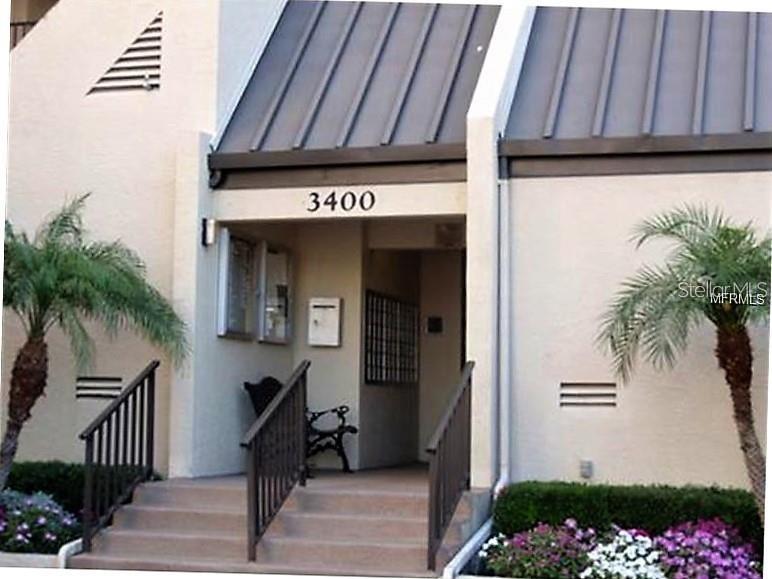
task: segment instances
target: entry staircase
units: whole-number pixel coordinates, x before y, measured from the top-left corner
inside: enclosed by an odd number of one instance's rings
[[[429,469],[422,465],[348,473],[305,470],[305,408],[308,361],[301,364],[245,436],[243,444],[247,450],[247,476],[153,480],[153,438],[155,375],[158,362],[152,362],[81,435],[86,443],[86,484],[84,496],[84,552],[73,557],[68,564],[73,568],[348,575],[436,576],[474,530],[476,505],[485,504],[487,492],[472,493],[469,489],[469,439],[471,362],[464,367],[458,389],[427,449],[430,455]]]
[[[348,475],[319,472],[304,486],[294,489],[258,544],[256,562],[247,562],[246,509],[246,480],[243,476],[196,479],[177,479],[144,483],[136,489],[133,502],[117,511],[112,525],[94,537],[92,551],[75,556],[70,562],[74,568],[187,571],[349,575],[435,577],[426,567],[428,497],[425,471],[417,467],[358,472]],[[469,494],[461,501],[438,554],[438,570],[442,568],[460,546],[469,528],[473,497]]]

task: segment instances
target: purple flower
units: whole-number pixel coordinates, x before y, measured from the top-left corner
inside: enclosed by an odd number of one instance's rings
[[[670,575],[678,579],[693,579],[719,577],[730,579],[761,579],[752,546],[742,540],[737,530],[718,519],[714,519],[680,524],[668,530],[655,540],[657,547],[664,553],[663,560]]]

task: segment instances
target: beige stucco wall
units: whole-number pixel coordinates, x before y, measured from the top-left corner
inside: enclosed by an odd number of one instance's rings
[[[419,388],[415,385],[397,384],[371,385],[362,380],[360,399],[360,462],[362,467],[368,468],[408,463],[415,460],[418,431]],[[420,253],[412,251],[370,250],[366,252],[365,269],[366,288],[415,304],[420,304]]]
[[[350,423],[356,426],[360,424],[359,401],[361,324],[360,315],[362,304],[363,273],[363,223],[357,219],[332,223],[307,222],[298,226],[294,256],[295,286],[295,336],[293,342],[293,352],[296,365],[305,358],[311,361],[308,382],[308,404],[311,409],[320,410],[345,404],[352,408],[347,417]],[[341,346],[336,348],[324,347],[312,347],[308,345],[308,304],[311,297],[342,297],[342,314]],[[359,468],[360,436],[347,436],[345,443],[352,469]],[[314,463],[319,466],[340,466],[334,454],[328,452],[316,457]]]
[[[423,460],[429,459],[425,449],[439,422],[458,384],[461,362],[462,334],[463,330],[462,317],[463,251],[423,251],[421,255],[421,305],[422,321],[420,345],[420,406],[418,446],[418,456]],[[436,334],[428,334],[425,323],[429,316],[440,316],[443,320],[443,332]]]
[[[641,363],[631,382],[619,388],[617,408],[558,408],[558,389],[561,381],[614,381],[608,360],[593,344],[601,315],[622,281],[644,263],[661,263],[668,246],[654,243],[637,251],[629,241],[632,227],[642,219],[685,202],[716,205],[739,222],[753,221],[762,232],[768,230],[772,176],[768,173],[715,174],[525,179],[510,180],[511,220],[512,361],[511,392],[514,398],[512,444],[515,454],[512,476],[517,479],[579,479],[579,460],[593,460],[597,481],[626,482],[695,483],[746,486],[746,477],[723,376],[713,356],[714,334],[707,325],[694,332],[688,352],[672,371],[658,372]],[[768,327],[752,330],[755,357],[753,390],[759,435],[764,438],[766,426]]]
[[[84,217],[92,235],[101,239],[121,239],[145,259],[150,280],[168,297],[173,293],[174,228],[182,215],[196,220],[198,208],[187,212],[175,206],[179,150],[200,148],[198,130],[213,134],[233,97],[257,46],[270,28],[279,0],[213,0],[192,3],[185,0],[139,0],[109,4],[98,0],[60,0],[11,54],[7,216],[22,229],[33,230],[46,214],[59,207],[66,197],[92,192]],[[22,435],[20,459],[60,458],[74,461],[82,456],[82,446],[75,436],[81,426],[72,417],[83,416],[74,397],[74,372],[66,342],[55,332],[50,339],[51,368],[48,395],[34,408],[33,417]],[[87,91],[160,10],[164,11],[161,90],[149,92],[104,93],[87,96]],[[131,335],[122,335],[112,343],[96,332],[98,352],[92,372],[131,379],[149,360],[161,354]],[[169,430],[169,403],[170,367],[163,358],[158,384],[157,462],[161,470],[166,470]],[[22,338],[18,325],[4,316],[2,385],[7,386],[13,356]],[[222,39],[220,22],[243,22]],[[196,179],[203,155],[186,164]],[[197,242],[200,221],[189,222]],[[4,413],[7,389],[3,387],[2,409]]]

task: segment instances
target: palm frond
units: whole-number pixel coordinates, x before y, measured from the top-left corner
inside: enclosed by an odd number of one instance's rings
[[[725,223],[725,219],[718,209],[711,211],[704,205],[686,205],[654,216],[641,222],[634,230],[632,238],[638,248],[647,241],[654,238],[669,238],[677,242],[688,243],[695,241],[704,235],[708,235],[720,229]]]
[[[629,379],[637,358],[641,356],[657,368],[672,366],[687,347],[690,331],[705,319],[719,327],[732,327],[769,319],[771,242],[769,236],[759,240],[752,224],[735,225],[717,209],[711,211],[707,206],[685,206],[648,218],[635,228],[633,238],[637,248],[649,240],[660,238],[672,241],[673,245],[664,265],[656,267],[645,266],[625,282],[603,316],[597,340],[598,345],[611,354],[613,370],[625,381]],[[752,302],[751,294],[765,298],[762,303]],[[723,294],[733,294],[731,301],[725,299]]]
[[[65,203],[63,208],[48,218],[37,231],[35,241],[37,245],[52,244],[61,244],[67,242],[78,243],[82,241],[84,231],[82,219],[82,212],[90,192]]]
[[[628,381],[642,349],[645,358],[659,368],[672,365],[677,355],[686,348],[689,332],[699,311],[698,306],[693,300],[684,299],[680,296],[679,287],[688,274],[670,267],[659,267],[645,266],[625,282],[602,319],[601,327],[596,339],[599,346],[611,354],[614,371],[624,381]]]
[[[5,240],[4,305],[12,309],[23,319],[28,333],[42,336],[52,327],[58,325],[69,337],[73,354],[79,368],[87,365],[94,352],[94,345],[83,323],[85,319],[99,322],[112,337],[125,330],[136,332],[155,345],[166,351],[176,364],[181,364],[188,352],[185,325],[164,296],[148,282],[144,263],[136,253],[119,241],[109,242],[85,241],[81,212],[87,199],[86,195],[67,203],[60,212],[50,217],[39,229],[33,242],[7,222]]]

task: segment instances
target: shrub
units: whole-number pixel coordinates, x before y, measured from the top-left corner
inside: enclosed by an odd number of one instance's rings
[[[687,579],[693,577],[731,577],[735,579],[761,579],[760,567],[755,558],[752,546],[742,540],[736,530],[717,519],[708,521],[688,522],[668,530],[655,541],[657,547],[663,554],[663,564],[669,576],[678,579]]]
[[[73,515],[67,512],[49,496],[42,493],[27,495],[14,491],[0,491],[0,551],[20,553],[33,553],[52,554],[57,552],[62,545],[78,537],[80,532],[79,525]]]
[[[509,539],[500,534],[489,540],[480,551],[487,572],[503,577],[537,577],[541,579],[574,579],[590,563],[587,554],[594,546],[596,537],[593,529],[580,529],[574,520],[568,519],[562,525],[554,526],[542,524],[529,531],[518,533]]]
[[[47,462],[24,462],[14,463],[8,481],[7,488],[24,493],[30,494],[40,492],[50,495],[63,509],[74,514],[80,519],[83,505],[84,468],[83,464],[66,463],[58,461],[49,461]]]
[[[582,526],[604,531],[616,524],[621,527],[642,529],[653,535],[662,533],[671,527],[686,521],[717,518],[736,528],[743,539],[751,542],[760,554],[763,547],[763,528],[751,494],[745,491],[707,487],[629,486],[594,485],[561,482],[526,482],[509,485],[497,498],[494,505],[494,530],[509,536],[530,529],[540,523],[555,525],[570,517],[576,520]]]

